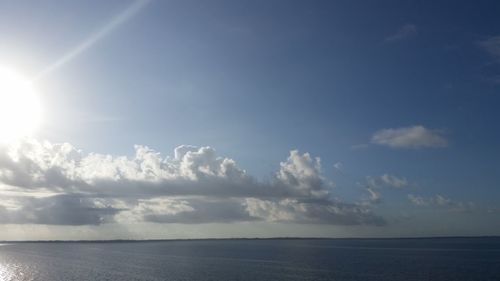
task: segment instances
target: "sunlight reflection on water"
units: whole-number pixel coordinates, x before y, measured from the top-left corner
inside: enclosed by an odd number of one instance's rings
[[[11,263],[6,262],[1,253],[0,254],[0,281],[4,281],[19,280],[19,278],[15,278],[15,274],[12,272],[12,268],[10,264]],[[10,244],[4,244],[0,243],[0,247],[6,246]]]
[[[0,281],[8,281],[13,280],[13,276],[11,270],[10,272],[9,267],[4,265],[5,264],[0,264]]]
[[[445,281],[498,281],[500,274],[498,263],[500,259],[500,238],[483,238],[467,239],[454,239],[395,239],[381,240],[377,239],[311,240],[223,240],[127,242],[113,243],[28,243],[8,244],[0,247],[0,281],[28,281],[41,280],[46,281],[92,280],[129,281],[194,280],[199,281],[218,280],[222,281],[239,280],[288,280],[298,280],[402,281],[440,280]]]

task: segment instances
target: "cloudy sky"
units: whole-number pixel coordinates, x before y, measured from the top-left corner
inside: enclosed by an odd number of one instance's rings
[[[327,237],[379,237],[449,235],[500,235],[500,131],[497,123],[500,119],[500,34],[498,1],[477,1],[469,5],[448,1],[147,1],[0,1],[0,66],[27,78],[38,96],[41,112],[31,133],[13,138],[12,124],[26,127],[31,113],[30,102],[22,101],[0,118],[0,208],[0,239],[80,239],[308,236]],[[0,93],[6,101],[13,101],[13,82],[0,71]]]

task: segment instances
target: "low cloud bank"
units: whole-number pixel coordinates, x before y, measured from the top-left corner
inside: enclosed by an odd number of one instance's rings
[[[373,213],[368,204],[344,202],[334,197],[331,191],[332,184],[322,176],[320,159],[292,149],[287,159],[280,163],[279,169],[269,181],[260,181],[249,175],[232,159],[218,156],[213,148],[182,145],[174,149],[174,157],[163,157],[156,151],[145,146],[136,145],[134,157],[116,156],[93,153],[86,154],[69,144],[56,144],[34,140],[27,140],[0,148],[0,223],[23,224],[96,225],[109,222],[132,222],[183,223],[189,224],[219,222],[259,221],[351,225],[385,225],[385,219]]]

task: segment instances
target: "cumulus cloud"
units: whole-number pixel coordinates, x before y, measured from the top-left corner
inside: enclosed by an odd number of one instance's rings
[[[417,26],[414,24],[406,24],[402,26],[394,33],[389,36],[388,35],[385,39],[386,42],[391,42],[398,41],[413,37],[417,35]]]
[[[321,166],[319,158],[312,159],[310,155],[306,153],[301,156],[297,150],[292,150],[287,160],[280,163],[280,169],[276,175],[277,182],[284,187],[288,187],[304,196],[309,196],[315,198],[321,198],[328,195],[328,190],[325,189],[325,181],[320,172]]]
[[[386,146],[393,148],[398,148],[402,149],[407,148],[413,149],[424,148],[440,148],[448,146],[448,142],[442,131],[428,129],[420,125],[393,129],[383,129],[375,132],[371,139],[371,143]]]
[[[429,197],[425,197],[409,194],[408,198],[415,206],[424,207],[436,207],[443,208],[456,211],[467,211],[471,210],[476,206],[471,202],[464,202],[453,200],[444,196],[438,194],[434,196]]]
[[[33,140],[26,140],[19,143],[0,147],[0,194],[5,195],[0,202],[0,223],[29,223],[75,225],[141,221],[164,223],[199,223],[249,221],[267,221],[342,224],[384,224],[384,219],[374,214],[368,207],[358,203],[347,203],[334,198],[331,192],[332,184],[321,175],[321,159],[292,150],[288,158],[282,162],[272,178],[267,181],[260,181],[249,175],[232,159],[218,156],[213,148],[182,145],[174,149],[174,157],[164,157],[158,152],[146,146],[136,145],[133,157],[115,156],[93,153],[86,154],[69,144],[55,144]]]

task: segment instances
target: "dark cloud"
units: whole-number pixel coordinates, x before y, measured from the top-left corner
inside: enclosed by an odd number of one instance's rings
[[[195,199],[193,200],[188,200],[188,206],[192,209],[173,214],[164,213],[146,212],[142,214],[144,221],[163,223],[186,223],[190,224],[203,223],[225,223],[241,221],[253,221],[260,220],[260,218],[256,218],[249,215],[244,206],[238,200],[222,200],[210,201],[199,199]]]
[[[112,219],[112,216],[123,210],[107,206],[98,206],[90,199],[77,195],[57,195],[41,198],[25,197],[11,198],[11,204],[14,203],[16,208],[10,209],[4,206],[0,206],[0,222],[11,224],[37,224],[60,225],[98,225]]]

